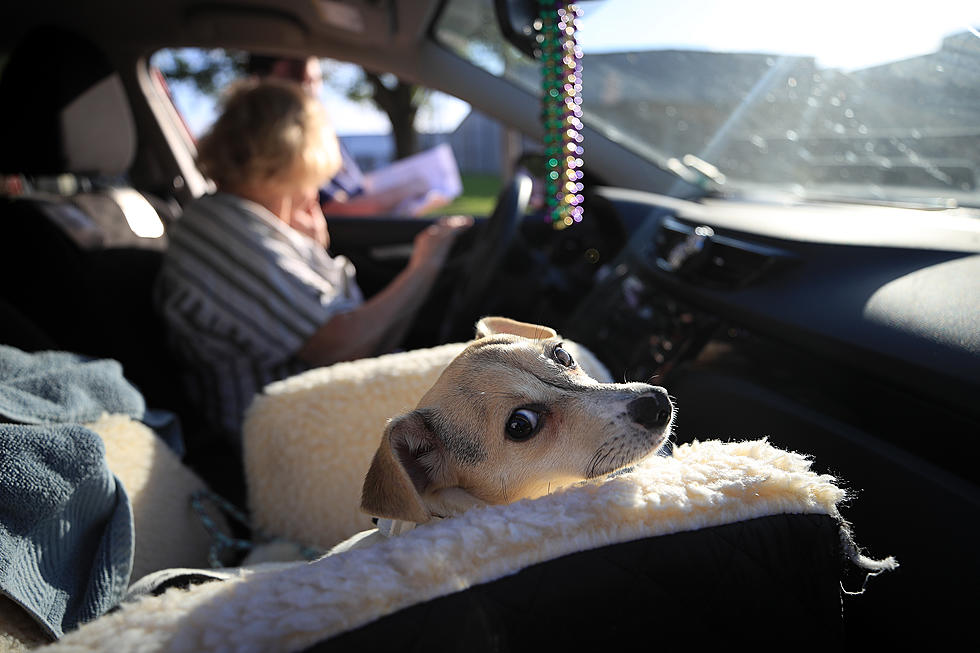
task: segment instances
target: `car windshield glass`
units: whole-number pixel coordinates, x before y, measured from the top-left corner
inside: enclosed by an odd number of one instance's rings
[[[733,3],[722,1],[599,0],[582,3],[578,41],[583,50],[583,107],[586,122],[594,129],[662,166],[712,179],[729,193],[790,192],[797,196],[980,206],[980,3],[938,0],[930,3],[852,2],[791,3],[763,0]],[[491,72],[539,94],[538,65],[502,39],[490,4],[481,0],[450,0],[436,23],[436,36],[444,46]]]

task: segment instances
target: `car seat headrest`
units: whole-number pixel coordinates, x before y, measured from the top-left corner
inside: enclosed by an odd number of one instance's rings
[[[0,79],[0,140],[4,145],[0,150],[0,173],[19,173],[31,175],[49,175],[69,172],[81,175],[118,175],[127,171],[135,155],[136,141],[135,125],[121,80],[104,54],[90,42],[75,34],[56,27],[41,27],[30,32],[12,52]]]

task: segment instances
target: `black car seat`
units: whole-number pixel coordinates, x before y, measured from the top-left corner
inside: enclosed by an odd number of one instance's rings
[[[11,53],[0,75],[0,172],[7,192],[0,199],[0,341],[30,351],[42,343],[66,350],[121,361],[127,378],[141,389],[150,407],[180,411],[184,406],[174,364],[166,353],[163,327],[153,310],[151,290],[166,243],[165,225],[175,217],[174,206],[127,186],[126,175],[137,151],[137,131],[121,80],[103,53],[87,40],[58,28],[47,27],[30,32]]]

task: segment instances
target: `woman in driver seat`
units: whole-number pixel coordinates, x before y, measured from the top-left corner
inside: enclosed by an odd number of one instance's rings
[[[318,201],[318,188],[336,173],[341,161],[337,138],[320,103],[307,95],[297,83],[271,80],[242,82],[228,95],[222,114],[199,143],[198,163],[203,173],[213,180],[218,191],[191,202],[173,229],[156,290],[156,303],[168,326],[171,348],[183,363],[186,389],[210,427],[237,448],[244,411],[264,385],[308,368],[387,352],[396,349],[432,286],[456,236],[471,224],[471,218],[444,218],[417,234],[409,264],[383,289],[365,302],[355,280],[355,268],[345,257],[327,255],[329,235]]]

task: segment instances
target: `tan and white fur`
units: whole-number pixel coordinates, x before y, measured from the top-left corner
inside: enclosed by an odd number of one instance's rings
[[[608,475],[660,450],[670,433],[674,409],[665,389],[643,383],[600,383],[585,373],[564,348],[555,330],[495,316],[478,322],[476,337],[449,365],[413,411],[390,420],[364,480],[361,510],[386,521],[380,525],[386,536],[401,531],[388,520],[416,525],[440,517],[451,517],[475,507],[538,497],[563,484]],[[335,551],[362,546],[378,539],[363,533],[338,546]]]

